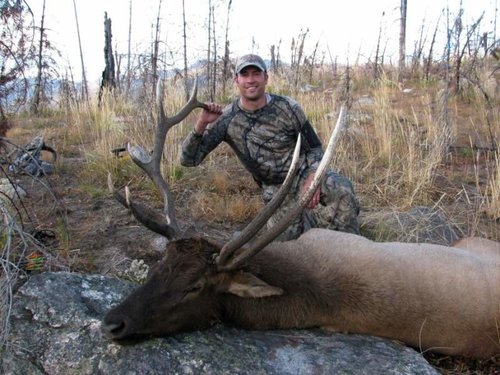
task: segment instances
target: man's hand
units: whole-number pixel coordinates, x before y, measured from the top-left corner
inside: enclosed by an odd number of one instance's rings
[[[208,109],[203,109],[203,110],[194,126],[194,131],[199,134],[203,134],[207,125],[215,121],[222,114],[223,106],[213,103],[207,103]]]
[[[308,209],[312,209],[315,208],[320,201],[320,198],[321,188],[318,188],[315,192],[309,203],[307,207]],[[309,174],[306,179],[302,187],[301,191],[301,195],[305,194],[305,193],[309,187],[311,185],[315,175],[314,171],[313,173]]]

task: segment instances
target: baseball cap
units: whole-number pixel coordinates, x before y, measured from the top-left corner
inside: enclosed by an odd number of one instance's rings
[[[240,73],[240,71],[249,66],[254,66],[265,72],[267,71],[266,66],[262,58],[257,55],[251,54],[246,54],[248,55],[241,56],[238,60],[236,66],[236,74]]]

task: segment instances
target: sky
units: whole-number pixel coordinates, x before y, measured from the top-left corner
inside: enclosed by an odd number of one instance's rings
[[[329,61],[336,58],[339,62],[362,60],[373,57],[380,29],[387,54],[386,59],[397,61],[400,0],[308,0],[304,1],[282,0],[232,0],[228,32],[232,57],[251,52],[260,54],[265,59],[270,58],[270,45],[280,45],[280,55],[285,61],[290,58],[292,41],[307,30],[306,51],[310,54],[318,43],[318,53]],[[87,78],[91,86],[97,85],[104,66],[104,13],[112,20],[113,47],[117,53],[126,54],[128,49],[129,19],[129,0],[75,0]],[[461,3],[464,10],[464,26],[469,26],[484,12],[481,30],[491,32],[497,29],[494,24],[500,0],[408,0],[407,29],[407,54],[411,53],[414,43],[422,32],[426,39],[430,40],[443,9],[449,7],[451,14],[457,14]],[[45,24],[49,39],[62,54],[60,68],[67,69],[70,65],[76,80],[81,74],[81,66],[73,0],[46,0]],[[170,65],[181,67],[183,55],[182,0],[163,0],[160,14],[162,49],[171,52],[167,58]],[[185,0],[188,47],[188,61],[193,62],[206,57],[209,0]],[[150,45],[158,12],[159,0],[132,0],[132,13],[131,45],[133,52],[146,52]],[[219,40],[221,55],[227,19],[228,0],[212,0],[215,10],[216,34]],[[43,0],[26,0],[33,12],[36,24],[40,23]],[[446,28],[446,15],[440,18],[439,36],[443,40]]]

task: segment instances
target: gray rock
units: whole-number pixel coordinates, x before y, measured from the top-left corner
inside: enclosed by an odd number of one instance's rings
[[[8,350],[2,353],[0,361],[3,374],[165,374],[399,374],[439,374],[417,352],[396,342],[370,336],[334,334],[320,330],[249,331],[219,325],[209,330],[180,334],[166,338],[158,338],[132,344],[122,345],[105,339],[100,332],[101,320],[106,311],[133,289],[136,285],[110,277],[69,273],[44,273],[31,277],[25,285],[20,288],[14,298]]]
[[[448,246],[460,238],[457,234],[457,227],[451,222],[441,213],[429,207],[419,206],[412,209],[406,212],[375,212],[361,216],[360,218],[362,234],[369,238],[379,241],[392,241],[409,242],[432,243]]]

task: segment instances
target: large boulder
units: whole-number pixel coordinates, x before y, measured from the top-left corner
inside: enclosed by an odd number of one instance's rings
[[[43,273],[31,277],[18,291],[14,298],[11,315],[9,345],[1,357],[1,373],[6,374],[142,374],[336,374],[340,373],[367,374],[438,374],[421,355],[412,349],[393,341],[369,336],[334,334],[319,330],[247,331],[220,325],[209,330],[180,334],[170,337],[122,345],[108,340],[101,335],[101,320],[107,310],[132,290],[136,285],[118,279],[99,275],[85,275],[73,273]]]
[[[368,213],[364,213],[360,218],[362,234],[369,238],[379,241],[391,241],[408,242],[431,243],[449,246],[459,239],[457,232],[458,228],[446,217],[440,212],[433,208],[422,206],[417,206],[405,212],[383,211],[376,211]]]

